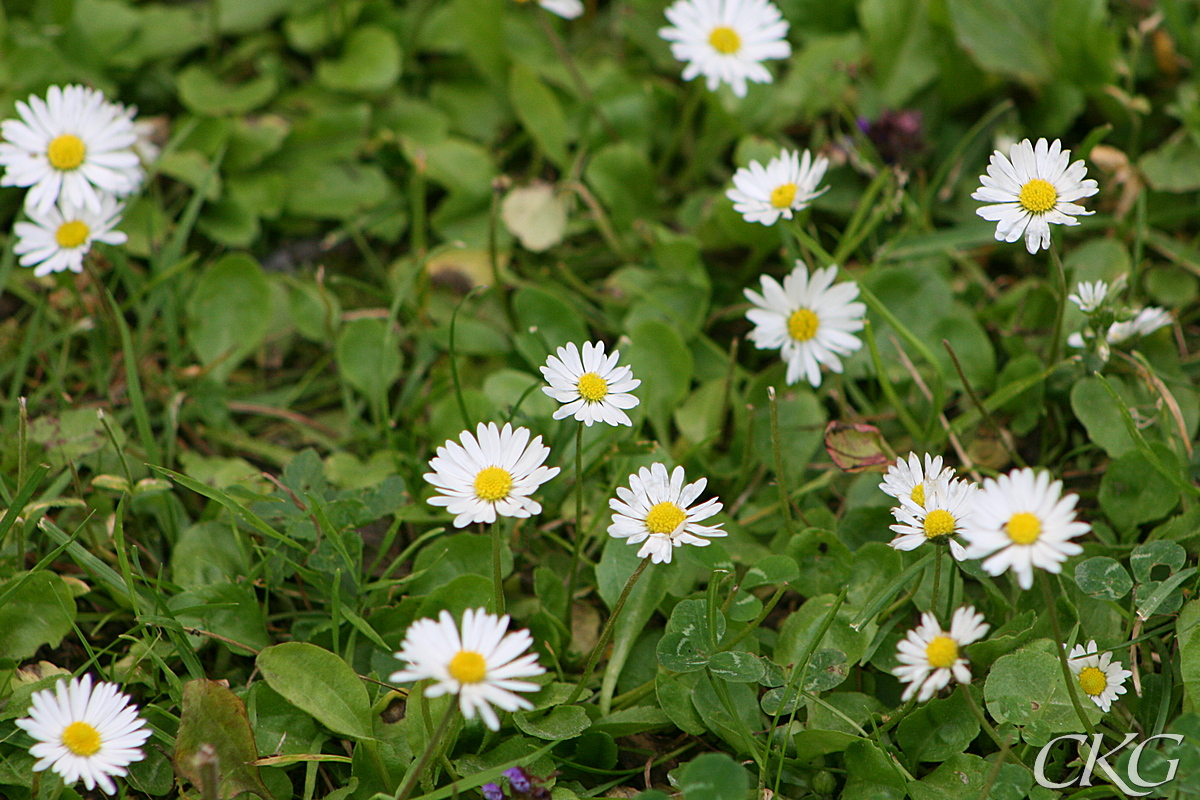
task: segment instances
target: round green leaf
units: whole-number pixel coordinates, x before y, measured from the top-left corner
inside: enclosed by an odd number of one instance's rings
[[[270,286],[258,262],[247,254],[233,253],[225,256],[208,268],[197,284],[187,304],[188,316],[187,334],[189,343],[203,364],[212,366],[210,373],[216,380],[223,380],[241,361],[261,344],[268,330],[270,316],[263,311],[270,305]]]
[[[392,87],[400,76],[402,57],[401,49],[391,31],[380,26],[366,25],[353,31],[344,41],[341,58],[324,60],[318,64],[316,74],[318,82],[329,89],[351,92],[382,92]]]
[[[743,651],[726,651],[717,653],[710,658],[708,662],[710,673],[713,677],[736,683],[751,683],[756,682],[766,673],[762,660],[757,656],[751,653]]]
[[[7,600],[0,606],[0,657],[21,660],[31,657],[44,643],[57,647],[65,635],[71,631],[76,615],[76,605],[69,587],[57,574],[42,570],[13,578],[0,586],[0,596],[7,596]]]
[[[1133,582],[1125,568],[1115,559],[1101,556],[1087,559],[1076,565],[1074,576],[1076,582],[1080,589],[1090,596],[1106,600],[1117,600],[1129,593],[1133,586]]]
[[[708,655],[693,644],[692,638],[680,633],[667,633],[659,641],[656,647],[656,653],[660,664],[666,669],[676,672],[684,673],[693,672],[704,668],[710,661]]]
[[[177,76],[176,83],[180,99],[187,108],[197,114],[209,116],[222,116],[230,114],[244,114],[264,104],[274,96],[278,88],[274,75],[266,72],[244,83],[237,85],[226,84],[207,68],[198,64],[192,64],[182,70]]]
[[[1162,518],[1175,507],[1179,500],[1179,489],[1160,474],[1140,451],[1131,451],[1112,462],[1101,479],[1098,498],[1102,508],[1116,527],[1124,529],[1145,522]]]
[[[799,569],[796,562],[791,556],[776,554],[757,560],[746,573],[741,582],[741,588],[748,589],[766,585],[777,586],[794,581],[799,577]]]
[[[1137,583],[1147,583],[1153,580],[1167,578],[1183,567],[1188,556],[1185,548],[1173,541],[1163,540],[1157,540],[1139,544],[1130,555],[1130,565]],[[1157,576],[1153,574],[1154,568],[1159,566],[1166,567],[1167,573]]]
[[[555,741],[573,738],[581,734],[592,724],[586,712],[580,706],[556,706],[547,712],[537,711],[518,712],[513,715],[513,721],[521,731],[536,738]]]
[[[361,680],[343,659],[331,652],[312,644],[303,642],[291,642],[265,648],[256,658],[256,665],[270,686],[293,705],[308,713],[332,732],[357,740],[371,739],[373,735],[369,698]]]
[[[368,397],[377,400],[383,397],[400,374],[402,361],[399,344],[394,336],[389,336],[385,321],[380,319],[364,318],[351,321],[342,330],[337,341],[337,360],[340,373],[350,385]]]
[[[749,775],[743,767],[727,754],[714,752],[701,755],[684,766],[679,775],[679,787],[684,800],[745,800],[749,792]]]

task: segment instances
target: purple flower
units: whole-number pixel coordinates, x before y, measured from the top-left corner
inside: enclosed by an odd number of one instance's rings
[[[504,792],[498,784],[494,783],[486,783],[480,789],[485,800],[503,800],[504,796]]]
[[[503,772],[503,776],[507,777],[512,788],[515,792],[526,793],[530,791],[531,787],[530,777],[521,767],[514,767]]]

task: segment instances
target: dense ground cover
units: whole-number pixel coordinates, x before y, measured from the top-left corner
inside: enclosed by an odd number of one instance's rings
[[[37,218],[25,186],[0,187],[0,430],[0,798],[101,796],[33,765],[30,699],[72,674],[120,684],[151,731],[117,790],[131,797],[373,798],[683,796],[688,800],[736,800],[749,796],[882,798],[1121,796],[1109,774],[1054,790],[1034,781],[1073,782],[1088,754],[1060,743],[1037,768],[1042,745],[1064,733],[1178,735],[1141,759],[1162,797],[1200,794],[1198,535],[1196,346],[1200,169],[1200,10],[1185,0],[778,0],[790,47],[763,62],[773,81],[709,88],[672,55],[663,0],[588,0],[572,20],[572,3],[489,0],[13,1],[0,8],[0,117],[53,86],[85,84],[136,110],[146,179],[126,196],[119,236],[90,248],[79,271],[34,276],[14,226]],[[452,696],[425,697],[428,685],[483,685],[473,661],[452,661],[414,633],[408,661],[394,657],[415,621],[485,607],[531,637],[530,709],[462,719]],[[1023,139],[1057,141],[1087,168],[1046,189],[1022,174],[1010,195],[1041,220],[1057,199],[1094,211],[1052,228],[1052,246],[1000,241],[978,177]],[[521,470],[429,464],[483,422],[525,428],[549,450],[525,501]],[[757,220],[726,195],[784,151],[802,151],[826,169],[761,180]],[[943,457],[964,482],[882,479],[908,453]],[[619,404],[630,425],[553,418],[570,393]],[[600,341],[639,382],[621,402],[620,375],[558,351]],[[780,301],[771,285],[800,261],[834,288]],[[653,464],[682,468],[694,491],[657,495]],[[425,684],[389,677],[432,653]],[[430,504],[460,488],[476,511]],[[1068,661],[1065,649],[1095,644],[1095,661]],[[705,41],[723,53],[740,45],[709,32]],[[543,393],[548,362],[564,397]],[[1128,751],[1110,761],[1128,776]]]

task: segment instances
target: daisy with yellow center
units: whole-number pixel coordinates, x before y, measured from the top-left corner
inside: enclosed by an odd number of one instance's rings
[[[785,277],[782,285],[769,275],[761,276],[762,294],[746,288],[744,293],[754,306],[746,314],[755,327],[748,337],[760,349],[779,349],[787,366],[786,381],[790,386],[804,377],[814,388],[821,384],[821,365],[840,373],[843,368],[841,359],[861,348],[862,342],[853,334],[864,327],[865,304],[854,301],[860,290],[853,280],[834,285],[838,270],[836,266],[815,270],[810,277],[804,262],[797,261],[794,270]]]
[[[78,208],[68,205],[54,206],[44,213],[31,209],[26,210],[30,221],[16,223],[13,229],[18,239],[14,249],[22,266],[36,267],[34,275],[39,277],[66,270],[78,273],[82,272],[84,258],[95,241],[116,246],[125,243],[128,238],[125,233],[113,229],[121,220],[122,205],[110,195],[104,195],[101,200],[101,211],[96,213],[85,207]]]
[[[671,563],[674,548],[687,544],[707,547],[710,538],[727,536],[719,525],[709,526],[697,524],[721,512],[722,504],[714,498],[693,506],[706,486],[708,480],[704,478],[685,486],[685,471],[678,465],[669,476],[665,464],[655,463],[649,468],[644,467],[629,477],[629,487],[618,487],[617,498],[610,499],[609,504],[614,513],[608,531],[612,537],[627,539],[629,544],[643,544],[637,555],[641,558],[651,555],[653,563]]]
[[[509,616],[497,617],[480,608],[467,610],[463,615],[461,633],[449,611],[441,611],[437,620],[427,619],[418,620],[411,625],[395,657],[407,663],[407,667],[390,675],[389,679],[393,684],[428,680],[433,682],[423,692],[429,698],[450,694],[457,695],[463,715],[472,720],[477,713],[491,730],[499,730],[500,721],[492,706],[508,711],[533,708],[532,704],[514,692],[537,692],[541,687],[537,684],[521,679],[535,677],[546,672],[538,663],[537,653],[526,653],[534,641],[528,630],[508,632]]]
[[[1,123],[0,164],[5,170],[0,186],[31,187],[26,198],[26,209],[44,215],[58,202],[100,213],[104,194],[123,196],[136,191],[144,174],[133,148],[137,140],[133,122],[125,107],[105,101],[103,93],[78,85],[63,87],[51,86],[45,100],[37,96],[15,103],[20,120],[6,120]]]
[[[735,211],[743,215],[746,221],[772,225],[780,218],[792,219],[795,212],[805,208],[829,187],[817,188],[828,167],[828,160],[820,154],[814,159],[806,149],[803,153],[785,150],[778,157],[770,159],[765,168],[758,161],[751,161],[747,167],[738,169],[733,178],[734,188],[727,191],[726,196],[733,201]]]
[[[911,452],[906,458],[898,458],[896,462],[890,465],[880,485],[880,490],[891,497],[898,499],[907,498],[920,507],[924,507],[927,483],[939,480],[949,481],[955,477],[955,471],[952,467],[944,466],[942,457],[925,454],[923,459],[915,453]]]
[[[995,577],[1011,568],[1021,588],[1028,589],[1032,586],[1034,566],[1056,574],[1068,557],[1082,553],[1082,547],[1070,540],[1091,531],[1090,524],[1076,520],[1074,509],[1079,497],[1074,494],[1062,495],[1062,481],[1052,481],[1048,472],[1022,468],[995,479],[987,478],[976,498],[974,513],[961,534],[968,544],[966,557],[972,559],[983,558],[982,569]]]
[[[111,777],[127,775],[127,765],[143,758],[142,746],[151,733],[126,695],[122,694],[116,684],[100,682],[93,689],[91,675],[69,681],[58,680],[54,691],[46,690],[33,693],[28,717],[16,720],[16,724],[36,740],[29,753],[40,760],[34,764],[33,771],[41,771],[50,768],[69,786],[82,779],[89,792],[98,786],[107,794],[115,794],[117,786]]]
[[[773,75],[760,63],[765,60],[788,58],[792,50],[786,38],[789,26],[776,6],[767,0],[678,0],[664,11],[672,26],[661,28],[658,35],[671,43],[671,52],[678,60],[688,62],[682,78],[689,81],[703,74],[709,91],[716,91],[721,82],[729,84],[737,98],[747,95],[747,82],[770,83]]]
[[[615,350],[606,357],[604,342],[584,343],[581,353],[574,343],[557,348],[557,356],[551,355],[540,369],[549,386],[543,387],[544,393],[563,404],[553,415],[556,420],[572,416],[589,427],[598,420],[611,425],[633,425],[625,410],[638,406],[639,400],[631,392],[642,383],[633,377],[630,366],[618,366],[619,352]]]
[[[972,678],[967,659],[963,656],[962,648],[983,638],[989,629],[982,614],[976,613],[973,607],[961,607],[953,614],[950,631],[943,631],[933,614],[927,612],[922,615],[921,623],[899,642],[896,658],[901,665],[893,669],[893,674],[903,683],[909,684],[902,695],[902,700],[908,702],[915,694],[918,702],[925,702],[953,680],[969,684]]]
[[[1125,680],[1132,676],[1132,671],[1124,669],[1121,662],[1112,660],[1112,652],[1098,653],[1095,640],[1090,640],[1086,648],[1078,644],[1070,651],[1068,664],[1079,682],[1080,689],[1104,712],[1108,712],[1113,701],[1120,695],[1126,693]]]
[[[911,496],[899,496],[900,505],[891,510],[898,523],[889,527],[898,534],[889,544],[895,549],[907,551],[913,550],[925,543],[947,543],[954,559],[961,561],[965,559],[965,548],[954,539],[971,517],[977,487],[968,481],[950,478],[938,478],[925,481],[916,487],[922,490],[920,497],[921,502],[917,502],[915,488]]]
[[[1024,236],[1028,251],[1032,254],[1050,246],[1050,224],[1078,225],[1076,216],[1094,213],[1073,202],[1097,194],[1098,186],[1095,180],[1085,179],[1086,167],[1083,159],[1069,163],[1070,151],[1063,151],[1059,139],[1050,144],[1043,138],[1034,145],[1027,139],[1011,146],[1008,158],[999,151],[993,153],[986,175],[980,177],[982,186],[971,195],[974,199],[993,204],[977,208],[977,214],[987,220],[997,222],[995,238],[1000,241],[1014,242]]]
[[[455,517],[454,526],[464,527],[474,522],[494,523],[498,516],[527,518],[542,511],[541,505],[529,496],[541,485],[559,473],[559,468],[542,466],[550,452],[539,436],[530,441],[530,431],[523,427],[514,428],[508,423],[501,429],[494,423],[479,423],[475,435],[465,430],[459,436],[461,443],[450,441],[437,449],[437,455],[429,462],[433,471],[423,477],[441,493],[428,499],[430,505],[445,506]]]

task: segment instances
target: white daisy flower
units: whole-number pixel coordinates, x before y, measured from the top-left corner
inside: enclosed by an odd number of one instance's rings
[[[966,557],[972,559],[987,558],[982,563],[983,570],[994,577],[1012,568],[1022,589],[1028,589],[1032,586],[1034,566],[1057,574],[1068,557],[1081,553],[1083,548],[1070,540],[1091,531],[1090,524],[1076,520],[1074,510],[1078,497],[1074,493],[1062,497],[1062,481],[1052,481],[1048,472],[1022,468],[995,479],[987,478],[976,496],[975,509],[968,524],[961,534],[968,544]]]
[[[1126,692],[1124,681],[1131,676],[1132,672],[1124,669],[1121,662],[1112,660],[1112,653],[1108,652],[1098,655],[1096,640],[1090,640],[1086,648],[1078,644],[1070,651],[1068,664],[1079,681],[1080,688],[1101,710],[1107,713],[1115,699]]]
[[[495,423],[480,423],[474,437],[469,430],[460,433],[461,444],[448,440],[429,463],[433,471],[422,476],[443,494],[428,498],[431,505],[444,506],[455,516],[454,526],[464,527],[474,522],[492,523],[499,516],[527,518],[542,511],[541,505],[529,497],[538,487],[558,474],[560,468],[542,466],[550,451],[543,443],[540,435],[530,440],[530,431],[523,427],[513,428],[507,422],[501,430]]]
[[[608,530],[610,536],[629,540],[629,544],[644,543],[637,555],[641,558],[651,555],[653,563],[671,563],[674,548],[685,544],[708,546],[708,538],[723,537],[728,534],[719,527],[696,524],[719,513],[723,506],[715,497],[692,507],[706,486],[706,477],[684,487],[685,473],[683,467],[677,465],[669,477],[665,465],[655,462],[649,469],[643,467],[629,478],[629,488],[620,487],[616,490],[618,497],[609,500],[610,508],[615,512]]]
[[[1166,310],[1158,307],[1147,307],[1139,310],[1131,319],[1112,323],[1106,333],[1105,339],[1107,344],[1111,345],[1121,343],[1138,336],[1143,336],[1172,324],[1174,320],[1170,313]],[[1067,341],[1070,346],[1082,349],[1086,344],[1082,333],[1076,332],[1068,336]]]
[[[31,222],[17,222],[13,229],[18,239],[13,252],[21,257],[19,262],[23,267],[36,266],[35,276],[39,277],[66,270],[81,273],[84,256],[89,252],[93,243],[98,241],[113,245],[124,244],[127,239],[126,233],[112,229],[120,222],[123,205],[107,193],[101,197],[101,209],[99,213],[86,208],[77,208],[69,205],[53,206],[45,213],[32,208],[26,210]]]
[[[941,480],[948,481],[954,478],[955,470],[951,467],[943,467],[943,457],[925,454],[923,469],[921,458],[911,451],[907,458],[899,458],[894,464],[890,465],[879,487],[884,493],[897,499],[908,498],[920,506],[924,505],[927,485],[931,482]]]
[[[769,59],[781,59],[791,56],[791,48],[786,39],[789,26],[776,6],[767,0],[677,0],[664,13],[673,26],[660,29],[659,35],[671,43],[671,52],[678,60],[688,62],[682,77],[687,81],[704,74],[708,91],[716,91],[721,82],[728,83],[738,98],[747,95],[747,80],[759,83],[771,83],[772,75],[760,62]]]
[[[967,659],[962,656],[961,648],[983,638],[990,627],[973,607],[960,607],[953,615],[950,631],[943,631],[932,613],[925,612],[917,628],[909,631],[906,638],[898,643],[897,659],[901,665],[893,669],[893,674],[902,682],[909,684],[901,698],[906,702],[916,694],[918,702],[925,702],[954,679],[961,683],[970,683],[972,678]]]
[[[986,175],[981,176],[982,186],[971,195],[973,199],[995,204],[977,208],[977,214],[986,220],[998,222],[995,239],[1012,243],[1024,235],[1028,251],[1032,254],[1050,245],[1050,224],[1078,225],[1075,216],[1093,214],[1073,201],[1097,194],[1098,186],[1096,180],[1084,179],[1086,167],[1082,159],[1068,165],[1070,151],[1063,151],[1059,139],[1048,145],[1044,137],[1034,145],[1027,139],[1013,145],[1007,158],[998,150],[993,153]]]
[[[901,506],[891,509],[898,523],[889,527],[898,535],[888,544],[897,550],[912,551],[926,542],[948,542],[954,560],[963,561],[966,555],[965,548],[953,538],[960,533],[969,520],[972,512],[977,488],[973,483],[959,479],[937,479],[925,482],[922,502],[918,503],[912,495],[898,497]]]
[[[523,630],[507,633],[510,616],[498,617],[481,609],[467,609],[463,615],[461,635],[449,611],[441,610],[438,620],[422,619],[411,624],[395,657],[408,663],[407,667],[390,675],[389,680],[394,683],[430,680],[435,682],[425,689],[424,695],[431,698],[456,693],[463,715],[472,720],[478,712],[490,730],[499,730],[500,723],[492,704],[508,712],[533,708],[533,704],[513,692],[539,692],[539,684],[517,679],[542,675],[546,670],[539,665],[537,653],[524,653],[534,643],[530,631]]]
[[[138,158],[132,148],[137,139],[133,124],[123,107],[107,102],[101,92],[74,84],[63,88],[51,86],[45,101],[36,96],[15,104],[21,120],[6,120],[0,123],[0,131],[5,141],[0,144],[0,164],[6,168],[0,186],[32,187],[26,198],[26,207],[41,213],[47,212],[61,197],[65,203],[100,213],[102,193],[124,196],[137,190],[142,174]]]
[[[604,353],[605,345],[600,343],[584,343],[581,354],[574,342],[557,349],[557,356],[551,355],[540,369],[549,386],[542,388],[544,393],[563,404],[552,416],[557,420],[572,416],[590,427],[595,421],[602,421],[610,425],[633,425],[623,410],[638,406],[638,398],[629,393],[640,385],[641,381],[632,377],[632,369],[628,366],[617,366],[620,351],[613,351],[607,358]]]
[[[574,19],[583,14],[584,10],[583,3],[579,0],[538,0],[538,5],[547,10],[561,17],[568,19]],[[524,3],[529,0],[516,0],[520,3]]]
[[[810,278],[806,265],[798,259],[795,269],[785,278],[782,287],[772,276],[761,276],[762,294],[746,288],[744,294],[756,307],[747,311],[747,318],[756,325],[749,337],[759,349],[780,349],[782,358],[787,364],[786,382],[790,385],[805,377],[814,388],[821,384],[821,364],[838,373],[842,372],[841,356],[846,356],[861,348],[862,342],[852,333],[862,329],[866,306],[860,302],[852,302],[860,291],[854,280],[832,285],[838,271],[836,265],[816,270]]]
[[[1109,286],[1103,280],[1093,282],[1081,282],[1077,284],[1075,293],[1068,295],[1068,300],[1076,304],[1084,313],[1091,313],[1100,307],[1107,295]]]
[[[795,151],[784,150],[779,157],[770,159],[765,169],[758,161],[751,161],[748,167],[738,169],[733,178],[734,188],[727,191],[726,196],[733,201],[735,211],[742,214],[747,222],[759,222],[765,225],[773,225],[781,216],[792,220],[794,211],[802,210],[829,187],[816,189],[828,167],[828,160],[819,154],[814,160],[807,149],[801,154]]]
[[[93,690],[91,675],[69,681],[58,680],[54,691],[44,690],[33,693],[28,717],[16,720],[16,724],[38,741],[30,749],[30,754],[39,760],[33,767],[34,772],[50,768],[61,777],[66,785],[71,785],[82,779],[87,789],[92,790],[98,785],[106,794],[115,794],[116,786],[111,776],[125,776],[128,764],[143,759],[142,746],[151,733],[126,694],[121,694],[116,684],[100,681]]]

